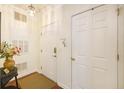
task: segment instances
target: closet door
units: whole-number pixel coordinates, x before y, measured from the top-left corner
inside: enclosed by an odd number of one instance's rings
[[[116,5],[104,5],[87,12],[77,15],[72,17],[72,88],[117,88],[117,10]]]
[[[56,37],[57,37],[56,35],[57,31],[56,27],[56,23],[55,23],[45,26],[42,32],[41,45],[41,49],[42,51],[41,56],[41,60],[42,66],[41,64],[42,68],[42,73],[48,77],[49,78],[56,82],[57,76],[57,70],[56,72],[57,66],[56,68],[57,60],[57,49],[56,45],[57,47],[56,43],[57,39]]]
[[[90,11],[83,13],[79,15],[73,17],[72,20],[72,58],[73,56],[72,63],[72,88],[90,88],[91,84],[90,80],[91,76],[90,77],[91,73],[91,66],[89,58],[90,54],[90,47],[91,39],[90,41],[91,25],[91,20],[92,22],[91,15],[91,11]]]
[[[40,44],[41,50],[41,59],[42,73],[49,78],[56,82],[57,80],[57,39],[58,25],[56,19],[55,11],[56,9],[54,6],[50,5],[51,6],[47,6],[47,7],[43,9],[42,15],[43,13],[42,18],[43,21],[42,26],[41,38],[40,42],[41,40],[41,46]]]

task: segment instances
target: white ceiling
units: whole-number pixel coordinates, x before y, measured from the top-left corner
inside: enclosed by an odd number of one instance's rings
[[[28,6],[31,4],[14,4],[14,6],[21,8],[25,10],[28,10]],[[32,4],[35,8],[38,12],[39,11],[47,5],[43,4]]]

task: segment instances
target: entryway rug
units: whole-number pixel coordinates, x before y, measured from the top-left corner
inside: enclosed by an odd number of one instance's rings
[[[54,88],[57,84],[43,75],[42,75],[38,73],[34,73],[30,75],[25,77],[18,80],[19,82],[20,87],[23,89],[49,89]]]
[[[31,74],[18,79],[19,87],[22,89],[60,89],[62,88],[58,86],[57,83],[54,82],[43,75],[39,73],[36,72]],[[16,86],[15,81],[13,81],[8,84],[8,85],[12,85]]]

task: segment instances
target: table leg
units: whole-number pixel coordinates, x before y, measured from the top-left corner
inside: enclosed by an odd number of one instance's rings
[[[19,88],[18,85],[17,75],[16,77],[15,75],[15,79],[17,88]]]

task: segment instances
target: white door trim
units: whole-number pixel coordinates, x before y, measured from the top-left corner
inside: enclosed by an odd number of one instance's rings
[[[124,17],[123,19],[124,15],[124,5],[117,5],[119,10],[118,13],[119,11],[118,15],[119,13],[118,18],[118,25],[117,23],[118,27],[117,25],[118,29],[117,27],[118,33],[118,41],[117,44],[118,42],[117,48],[118,46],[118,52],[119,56],[118,65],[118,88],[124,88],[124,25],[123,27],[124,23],[123,20],[124,22]]]

